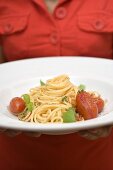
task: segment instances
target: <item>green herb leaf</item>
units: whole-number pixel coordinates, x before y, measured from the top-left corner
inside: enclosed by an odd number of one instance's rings
[[[76,120],[75,116],[76,112],[75,112],[74,108],[70,108],[65,112],[63,114],[63,122],[65,123],[69,123],[77,121]]]
[[[85,89],[85,85],[81,84],[78,86],[79,90],[80,91],[84,91]]]
[[[66,101],[67,103],[68,99],[67,101],[67,96],[65,96],[62,98],[62,102]]]
[[[43,86],[46,84],[41,80],[40,81],[40,85]]]
[[[33,112],[32,111],[34,107],[33,102],[31,102],[27,104],[27,108],[29,112]]]
[[[29,104],[30,102],[30,96],[27,94],[23,94],[22,96],[26,104]]]

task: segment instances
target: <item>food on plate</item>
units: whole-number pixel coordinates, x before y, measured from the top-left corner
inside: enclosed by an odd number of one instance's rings
[[[28,122],[43,123],[68,123],[73,122],[82,121],[98,117],[99,113],[103,111],[104,105],[104,101],[101,97],[101,96],[93,92],[89,92],[85,90],[85,87],[82,83],[78,86],[73,84],[70,80],[69,76],[67,75],[62,75],[55,77],[44,82],[40,79],[40,85],[29,90],[28,94],[24,94],[20,97],[15,97],[10,101],[9,105],[9,109],[11,113],[19,117],[17,119]]]
[[[24,100],[23,99],[19,97],[14,97],[16,98],[13,98],[10,102],[9,108],[11,112],[15,114],[16,115],[19,113],[23,112],[26,106]]]
[[[101,97],[100,99],[100,96],[95,96],[95,94],[93,93],[90,94],[89,92],[83,91],[79,93],[78,93],[76,97],[76,111],[80,114],[82,115],[85,120],[89,119],[96,118],[101,111],[103,110],[104,105],[104,101]]]

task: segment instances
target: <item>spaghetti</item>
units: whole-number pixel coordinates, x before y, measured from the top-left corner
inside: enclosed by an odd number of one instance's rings
[[[48,79],[46,83],[41,86],[30,89],[29,93],[30,99],[33,104],[34,108],[33,108],[32,112],[25,112],[25,111],[19,114],[18,117],[19,119],[27,122],[44,123],[49,123],[58,122],[63,123],[63,113],[67,111],[67,110],[75,105],[75,99],[78,91],[78,87],[74,85],[70,82],[70,78],[66,75],[61,75],[49,80]]]

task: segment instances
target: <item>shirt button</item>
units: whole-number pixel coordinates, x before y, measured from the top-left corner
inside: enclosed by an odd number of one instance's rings
[[[60,8],[56,9],[55,13],[57,18],[60,19],[66,18],[65,17],[67,13],[66,9],[63,7],[58,7]]]
[[[5,33],[9,33],[12,32],[13,27],[12,26],[11,24],[7,24],[5,25],[4,26],[4,31]]]
[[[101,20],[97,20],[96,22],[95,20],[94,27],[98,30],[100,30],[104,28],[104,22]]]
[[[58,36],[57,32],[52,32],[50,36],[50,40],[53,45],[56,45],[58,42]]]

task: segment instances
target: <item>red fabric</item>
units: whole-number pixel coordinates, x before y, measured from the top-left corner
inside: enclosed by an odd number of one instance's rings
[[[19,59],[29,58],[33,57],[52,56],[88,56],[103,57],[112,58],[112,44],[113,22],[113,9],[111,8],[113,4],[112,0],[107,1],[105,0],[96,0],[93,2],[90,0],[85,1],[81,0],[62,0],[54,11],[53,15],[49,14],[42,0],[16,0],[15,2],[10,0],[7,3],[7,0],[1,0],[0,5],[0,34],[3,41],[3,49],[5,56],[8,61]]]
[[[0,47],[2,43],[1,39],[0,38]]]
[[[85,1],[81,0],[60,0],[59,4],[54,11],[53,15],[49,14],[42,0],[18,0],[14,1],[10,0],[0,0],[0,37],[2,40],[4,54],[8,61],[26,58],[48,56],[92,56],[113,59],[112,48],[113,20],[113,0],[89,0]],[[109,137],[93,141],[87,140],[79,136],[77,133],[63,136],[55,136],[43,135],[38,138],[32,138],[24,135],[20,135],[14,138],[10,138],[3,135],[0,136],[0,169],[7,170],[46,170],[76,170],[113,170],[113,131]]]

